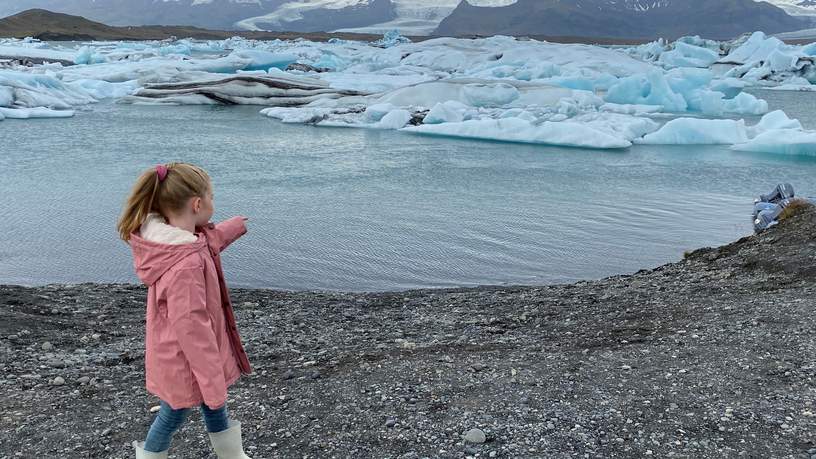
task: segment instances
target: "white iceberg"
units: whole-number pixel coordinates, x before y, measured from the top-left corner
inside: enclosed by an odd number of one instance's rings
[[[0,115],[8,119],[19,119],[42,118],[64,118],[74,116],[74,110],[55,110],[43,107],[25,108],[16,108],[0,107]]]
[[[631,142],[625,139],[600,130],[583,123],[566,121],[560,122],[544,122],[537,125],[526,120],[518,118],[501,118],[503,119],[473,120],[458,122],[408,127],[401,131],[429,135],[510,142],[601,149],[617,149],[631,147]]]
[[[634,143],[644,144],[681,145],[708,144],[733,144],[749,141],[744,120],[718,120],[691,118],[678,118],[668,122],[657,131],[646,135],[641,139],[637,139]]]
[[[816,156],[816,132],[810,132],[793,129],[772,129],[761,133],[754,138],[744,143],[737,144],[730,147],[734,150],[749,152],[760,152],[790,155]]]

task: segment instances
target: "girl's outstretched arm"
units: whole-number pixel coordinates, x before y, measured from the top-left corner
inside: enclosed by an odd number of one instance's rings
[[[207,406],[212,409],[217,409],[226,403],[227,391],[223,369],[215,334],[206,305],[206,289],[203,266],[178,269],[168,283],[167,296],[168,318],[176,333],[177,339],[188,362]]]
[[[219,235],[220,243],[219,251],[222,251],[241,236],[247,232],[246,224],[247,218],[242,216],[236,216],[214,225],[216,231]]]

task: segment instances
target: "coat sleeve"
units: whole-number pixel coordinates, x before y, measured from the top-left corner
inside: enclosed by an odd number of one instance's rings
[[[223,251],[234,241],[247,232],[247,230],[243,217],[237,216],[214,225],[215,231],[219,234],[220,246],[219,251]]]
[[[206,405],[212,409],[217,409],[226,403],[227,391],[224,373],[216,338],[206,305],[206,289],[203,266],[179,269],[170,280],[167,296],[168,319],[174,330],[183,353],[188,362]]]

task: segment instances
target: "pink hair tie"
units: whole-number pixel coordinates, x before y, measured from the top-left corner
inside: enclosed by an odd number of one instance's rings
[[[156,166],[156,171],[160,182],[163,182],[167,176],[168,170],[166,166],[162,164],[160,164]]]

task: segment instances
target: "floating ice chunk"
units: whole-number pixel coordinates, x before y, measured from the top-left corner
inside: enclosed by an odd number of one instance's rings
[[[347,66],[347,63],[340,57],[334,53],[328,50],[324,50],[319,59],[312,64],[315,67],[319,69],[327,69],[335,71],[338,71]]]
[[[792,129],[801,130],[803,128],[799,120],[789,118],[785,112],[781,110],[775,110],[763,116],[758,124],[752,127],[757,132],[761,132],[769,130]]]
[[[419,84],[433,79],[431,76],[413,73],[392,75],[383,74],[332,72],[320,74],[319,78],[324,81],[328,82],[332,88],[345,90],[349,90],[372,93],[382,93]]]
[[[445,101],[447,102],[438,103],[431,109],[425,117],[423,123],[428,124],[437,124],[451,122],[460,122],[464,120],[464,113],[468,108],[467,106],[456,101]]]
[[[711,71],[707,69],[691,68],[677,68],[666,72],[665,77],[668,84],[673,91],[683,96],[688,101],[690,95],[695,91],[707,87],[713,79],[713,75]]]
[[[377,99],[377,103],[390,103],[396,106],[407,107],[411,106],[431,108],[438,103],[453,100],[469,105],[479,107],[506,107],[536,105],[543,106],[554,105],[563,97],[573,95],[572,91],[544,84],[523,82],[491,83],[484,80],[468,79],[451,79],[451,80],[422,83],[388,92]]]
[[[0,69],[0,88],[5,87],[11,89],[14,102],[10,104],[6,101],[6,105],[12,105],[19,107],[46,107],[54,109],[69,109],[75,106],[97,102],[94,98],[84,92],[68,86],[58,79],[48,75],[27,73]],[[3,98],[7,99],[8,93],[7,89]]]
[[[14,100],[14,93],[12,88],[7,86],[0,86],[0,107],[9,107],[13,104]]]
[[[334,110],[330,108],[319,108],[305,107],[301,108],[281,107],[270,107],[261,110],[259,114],[272,118],[277,119],[284,123],[294,123],[298,124],[317,123],[327,118]]]
[[[648,105],[626,104],[605,103],[599,107],[599,110],[603,112],[607,112],[632,115],[641,115],[659,112],[663,110],[663,107],[659,105]]]
[[[792,155],[816,156],[816,132],[810,132],[792,129],[773,129],[761,133],[754,138],[744,143],[733,145],[731,148],[738,151],[774,153]]]
[[[73,88],[81,90],[89,94],[96,99],[106,99],[111,98],[118,99],[133,94],[139,87],[138,81],[131,81],[116,83],[112,83],[100,80],[84,79],[80,79],[65,84]]]
[[[377,104],[367,107],[364,113],[366,118],[370,122],[378,122],[385,116],[390,112],[391,112],[397,108],[393,104],[386,103],[382,104]]]
[[[672,90],[662,72],[655,71],[645,75],[641,74],[623,78],[616,84],[609,88],[605,98],[607,102],[622,104],[651,105],[662,105],[666,111],[680,112],[685,111],[688,105],[683,96]]]
[[[402,44],[409,43],[412,41],[406,37],[402,36],[398,30],[392,30],[385,33],[382,39],[379,40],[372,43],[375,46],[379,46],[384,48],[388,48]]]
[[[28,58],[56,62],[73,63],[76,57],[76,53],[67,51],[63,51],[46,48],[34,48],[26,46],[15,46],[13,43],[8,45],[0,45],[0,56],[19,58]]]
[[[517,118],[522,119],[526,121],[534,122],[538,120],[536,116],[528,111],[520,108],[515,108],[504,111],[498,118]]]
[[[611,135],[615,137],[619,137],[631,142],[659,129],[660,125],[651,119],[623,114],[590,112],[572,118],[570,121],[583,124],[589,127]]]
[[[714,80],[709,84],[709,88],[714,91],[722,92],[726,99],[731,99],[737,96],[749,84],[741,79],[730,77],[728,78],[723,78]]]
[[[513,86],[505,83],[485,84],[474,83],[476,84],[467,84],[462,87],[463,95],[466,103],[475,107],[497,107],[506,106],[520,97],[519,91]]]
[[[727,113],[741,114],[760,115],[768,112],[768,105],[766,101],[757,98],[751,94],[743,92],[734,97],[736,98],[723,100],[724,104],[723,110]]]
[[[93,64],[107,62],[104,56],[100,54],[95,52],[91,47],[87,46],[83,46],[78,52],[74,60],[74,64]]]
[[[741,93],[732,99],[724,99],[724,94],[718,91],[702,90],[697,90],[690,96],[689,103],[689,108],[701,112],[704,114],[714,116],[720,116],[726,114],[736,114],[759,115],[766,113],[768,110],[768,105],[766,101],[757,98],[751,94],[747,93]]]
[[[284,69],[289,65],[297,61],[297,56],[290,54],[284,54],[274,53],[266,51],[253,49],[243,49],[234,51],[231,55],[240,58],[247,59],[250,61],[240,70],[268,70],[272,68]]]
[[[400,129],[407,125],[412,118],[412,114],[408,111],[403,109],[396,109],[385,115],[376,125],[377,128],[384,129]]]
[[[566,115],[570,117],[587,110],[596,108],[603,105],[603,100],[592,93],[588,91],[574,90],[572,96],[560,99],[555,108],[558,113]]]
[[[761,61],[765,61],[774,50],[787,46],[782,41],[774,37],[768,37],[762,32],[754,32],[748,40],[738,47],[730,52],[727,56],[721,59],[720,62],[742,64]]]
[[[679,118],[670,121],[656,132],[647,135],[641,139],[637,139],[634,143],[647,144],[685,145],[698,144],[733,144],[748,141],[746,128],[743,120],[719,120],[688,118]]]
[[[22,108],[14,108],[0,107],[0,114],[9,119],[49,118],[62,118],[74,116],[74,110],[55,110],[44,107]]]
[[[559,122],[544,122],[538,125],[519,118],[504,118],[500,119],[472,120],[455,123],[447,123],[403,128],[402,131],[431,135],[525,143],[603,149],[615,149],[629,147],[632,143],[625,139],[594,128],[585,124],[567,121]]]
[[[645,61],[656,61],[666,50],[666,42],[661,37],[661,39],[623,50],[628,54],[634,56]]]
[[[663,52],[659,57],[658,62],[667,67],[692,67],[707,68],[719,59],[719,54],[709,49],[682,42],[676,42],[673,51]]]
[[[779,49],[776,49],[771,52],[767,58],[768,65],[771,71],[776,72],[780,72],[789,71],[796,68],[798,62],[800,57],[799,53],[792,53],[784,52]]]
[[[282,106],[302,106],[323,98],[333,99],[348,96],[356,96],[361,94],[350,91],[341,91],[328,88],[324,82],[312,78],[296,77],[286,74],[286,76],[271,76],[235,75],[215,80],[209,79],[187,82],[149,85],[138,90],[134,95],[123,98],[122,102],[130,103],[141,102],[180,104],[231,104]]]

